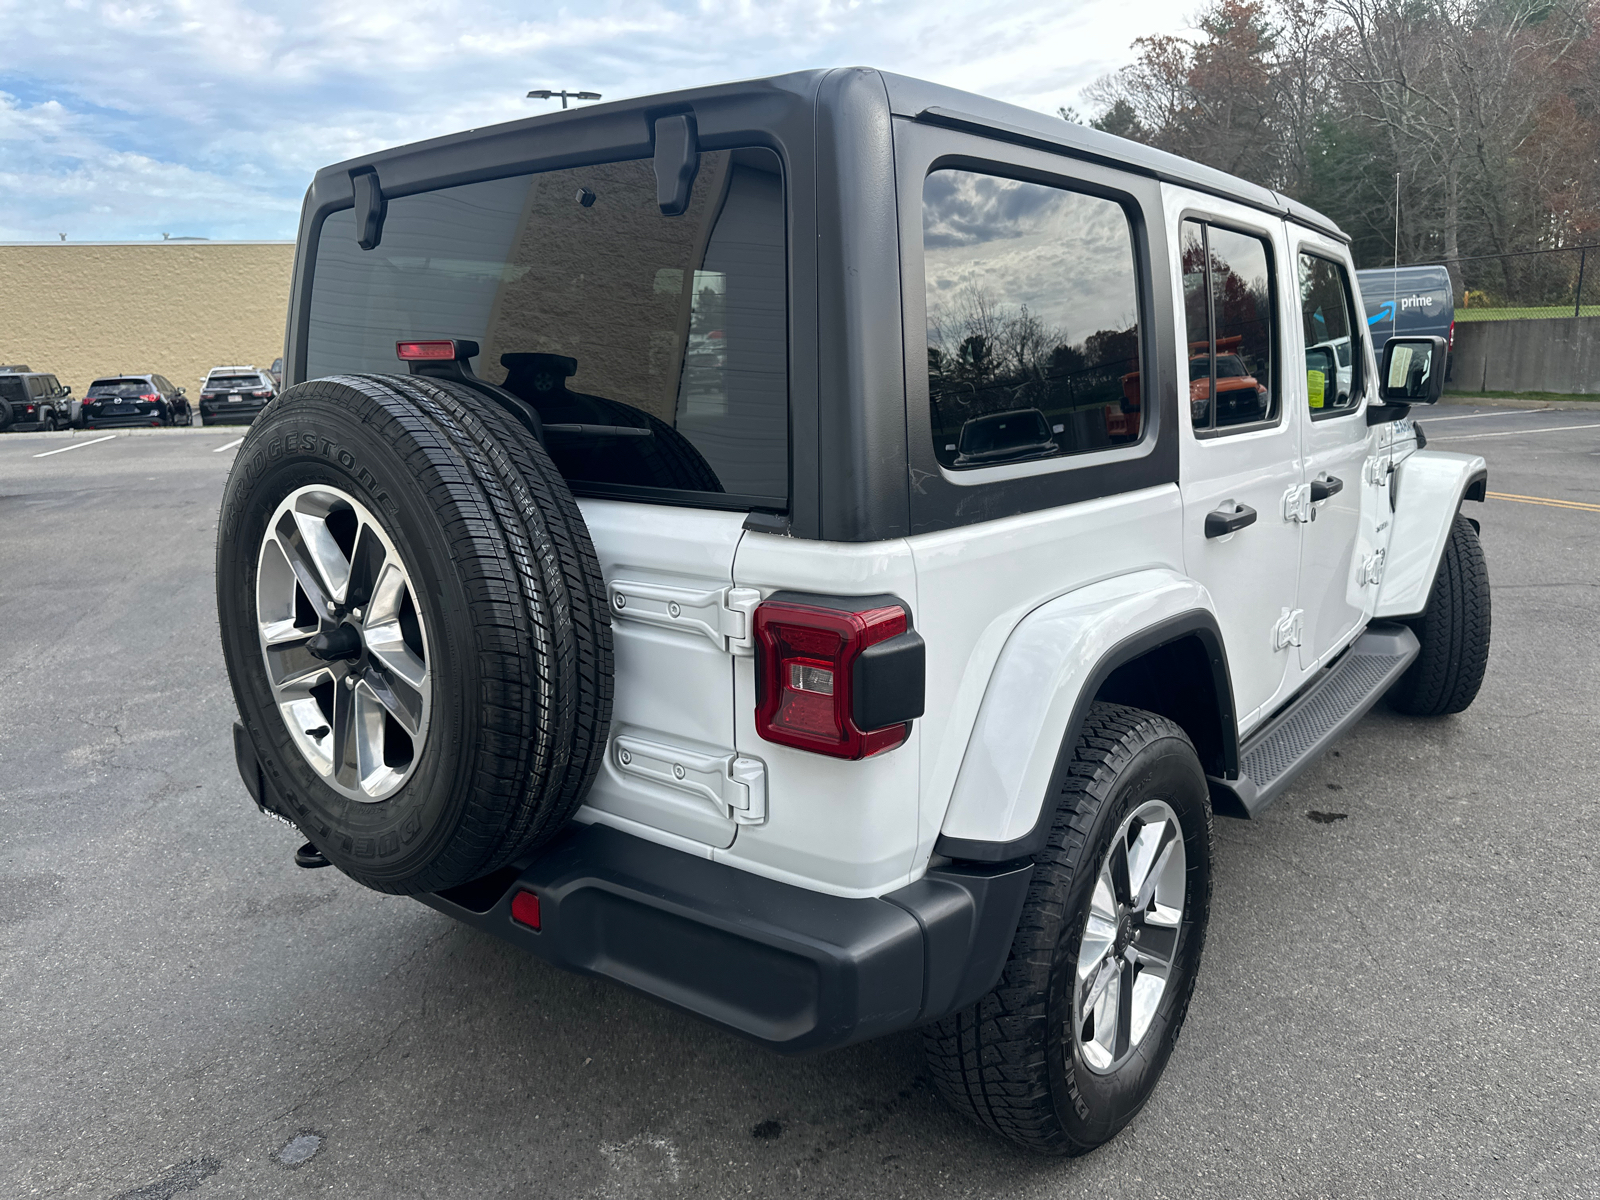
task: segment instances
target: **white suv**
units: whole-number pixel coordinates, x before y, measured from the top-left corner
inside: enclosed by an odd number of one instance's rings
[[[304,831],[303,866],[335,865],[368,887],[410,895],[563,967],[604,976],[784,1052],[814,1051],[921,1025],[933,1074],[952,1105],[1017,1143],[1052,1153],[1088,1151],[1129,1122],[1157,1084],[1194,990],[1211,899],[1213,815],[1254,815],[1382,696],[1408,714],[1455,713],[1473,701],[1487,661],[1490,597],[1475,525],[1457,510],[1485,493],[1482,459],[1424,450],[1408,405],[1438,400],[1443,341],[1399,338],[1373,361],[1345,235],[1327,219],[1258,186],[1086,128],[911,79],[848,68],[596,106],[419,143],[321,170],[303,208],[282,393],[248,432],[226,487],[216,574],[241,773],[256,803]]]

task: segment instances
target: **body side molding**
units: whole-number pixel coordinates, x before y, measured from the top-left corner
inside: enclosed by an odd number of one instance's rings
[[[1152,568],[1090,585],[1048,602],[1025,617],[1008,640],[986,690],[935,847],[935,853],[963,861],[1002,862],[1028,857],[1043,846],[1050,824],[1046,798],[1053,793],[1090,704],[1115,669],[1165,645],[1190,637],[1199,640],[1210,668],[1222,733],[1221,764],[1224,775],[1236,775],[1238,762],[1237,728],[1229,673],[1209,594],[1200,584],[1170,570]]]

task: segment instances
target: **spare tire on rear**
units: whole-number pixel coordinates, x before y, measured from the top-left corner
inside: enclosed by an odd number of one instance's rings
[[[388,375],[348,375],[312,381],[286,390],[251,424],[227,483],[217,538],[217,599],[224,654],[243,726],[260,762],[264,801],[292,821],[327,858],[359,882],[383,892],[414,894],[457,886],[500,868],[550,838],[581,803],[600,765],[610,719],[612,670],[609,612],[595,551],[574,498],[537,440],[493,403],[467,387],[447,381]]]

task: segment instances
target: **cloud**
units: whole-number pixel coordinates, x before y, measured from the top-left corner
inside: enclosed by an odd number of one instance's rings
[[[0,240],[52,239],[63,230],[74,240],[156,238],[163,232],[220,237],[293,237],[301,195],[316,167],[370,150],[545,111],[523,95],[531,86],[583,87],[614,98],[817,66],[862,63],[947,83],[1046,111],[1076,100],[1083,85],[1129,58],[1128,45],[1139,34],[1182,28],[1191,0],[1151,0],[1136,6],[941,0],[595,0],[578,8],[532,7],[498,0],[396,0],[374,7],[291,0],[271,5],[240,0],[0,1],[0,27],[8,31],[0,80]]]

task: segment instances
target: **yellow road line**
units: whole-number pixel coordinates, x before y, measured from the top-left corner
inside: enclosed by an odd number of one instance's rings
[[[1600,512],[1600,504],[1596,504],[1502,493],[1490,491],[1485,494],[1492,499],[1534,504],[1590,512]]]

